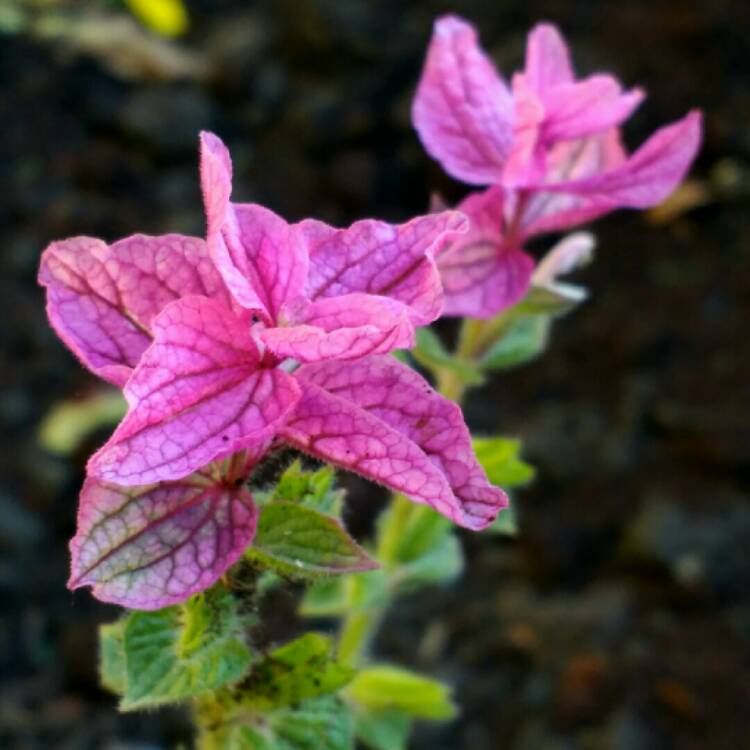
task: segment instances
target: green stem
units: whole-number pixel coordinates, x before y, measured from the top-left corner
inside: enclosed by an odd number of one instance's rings
[[[386,602],[377,608],[357,609],[349,612],[342,622],[339,634],[337,656],[342,663],[350,666],[354,666],[362,662],[383,619],[390,603]]]
[[[468,318],[463,320],[458,342],[454,355],[458,359],[471,362],[481,350],[485,343],[485,332],[488,322],[481,320]],[[468,386],[458,371],[445,368],[436,371],[437,390],[447,398],[460,404]]]

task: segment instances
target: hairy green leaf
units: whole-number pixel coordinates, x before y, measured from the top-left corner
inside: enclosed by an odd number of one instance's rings
[[[99,629],[99,652],[100,656],[99,665],[100,680],[103,687],[118,695],[123,695],[126,690],[126,672],[124,642],[125,620],[121,619],[113,623],[102,625]]]
[[[243,705],[259,710],[266,711],[282,706],[294,704],[304,700],[335,692],[349,682],[354,675],[354,670],[338,662],[334,655],[334,647],[331,639],[316,633],[308,633],[277,649],[256,664],[238,692],[236,697]]]
[[[180,701],[240,680],[247,673],[252,655],[241,637],[241,622],[238,616],[236,601],[226,592],[220,589],[213,589],[189,600],[183,605],[152,612],[132,612],[125,621],[123,640],[125,663],[126,687],[121,706],[123,711]]]
[[[357,703],[373,711],[398,710],[415,717],[438,720],[453,718],[457,710],[451,698],[451,688],[439,682],[400,668],[386,665],[369,667],[359,672],[347,688],[347,695]]]
[[[287,501],[274,501],[262,506],[254,543],[247,553],[249,559],[289,577],[305,579],[376,569],[377,563],[350,536],[341,523],[337,519],[296,503]]]
[[[283,473],[273,491],[272,499],[303,503],[309,507],[330,513],[337,514],[340,509],[343,492],[334,490],[335,470],[330,466],[325,466],[316,471],[306,471],[299,460],[295,460]]]
[[[218,730],[210,741],[203,744],[211,750],[354,750],[354,722],[349,708],[340,700],[331,695],[306,701],[299,706],[280,709],[242,724],[234,724]]]

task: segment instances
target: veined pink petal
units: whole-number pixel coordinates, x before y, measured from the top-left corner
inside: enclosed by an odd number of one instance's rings
[[[387,356],[377,356],[351,363],[321,363],[303,366],[296,374],[303,386],[303,395],[296,410],[281,433],[286,440],[306,452],[360,474],[408,496],[417,503],[426,503],[461,526],[477,530],[486,527],[508,503],[505,493],[489,484],[473,453],[470,436],[459,407],[438,394],[412,369]]]
[[[558,29],[554,25],[547,23],[539,23],[528,35],[527,42],[525,68],[525,75],[530,85],[543,99],[547,92],[557,86],[573,82],[575,78],[569,50],[565,41]]]
[[[53,326],[63,340],[88,368],[115,385],[122,386],[151,340],[151,322],[167,304],[187,295],[205,295],[229,304],[229,296],[220,276],[210,260],[205,242],[201,239],[174,234],[159,236],[134,235],[109,245],[98,239],[79,237],[51,243],[42,255],[38,281],[46,287],[48,315]]]
[[[501,183],[506,187],[520,187],[537,184],[544,179],[546,164],[546,151],[543,133],[546,111],[537,93],[527,84],[525,76],[517,73],[513,79],[513,91],[515,103],[515,119],[513,144],[504,167]]]
[[[182,478],[215,459],[262,443],[274,434],[299,397],[299,388],[293,377],[279,369],[261,368],[258,350],[250,335],[249,316],[239,317],[217,302],[202,297],[189,297],[169,305],[153,323],[155,341],[144,354],[125,388],[130,410],[109,441],[89,460],[89,473],[102,480],[128,486]]]
[[[375,354],[387,353],[399,348],[411,348],[414,344],[414,328],[410,321],[406,306],[389,298],[360,293],[354,293],[331,298],[322,298],[306,305],[297,321],[292,321],[290,325],[264,329],[258,334],[270,351],[282,358],[292,358],[300,362],[312,362],[330,359],[352,360]]]
[[[337,229],[317,220],[304,220],[298,226],[310,253],[310,269],[306,292],[311,299],[333,297],[359,292],[390,297],[408,306],[414,325],[423,325],[437,318],[442,308],[442,295],[439,276],[432,257],[442,245],[467,229],[466,217],[455,211],[443,211],[415,218],[404,224],[396,225],[374,220],[359,221],[344,229]]]
[[[620,124],[628,118],[644,98],[644,94],[639,88],[624,93],[617,79],[607,75],[594,75],[582,81],[558,86],[548,92],[545,99],[544,141],[549,144],[564,140],[571,140],[594,134]]]
[[[582,195],[609,207],[649,208],[664,200],[676,187],[683,178],[695,158],[701,141],[702,117],[701,112],[693,111],[681,120],[658,130],[632,155],[617,168],[580,179],[548,185],[545,189]]]
[[[224,221],[232,190],[232,164],[230,154],[224,143],[213,133],[202,131],[200,135],[200,169],[201,185],[207,221],[207,234],[211,236],[219,231]]]
[[[231,204],[221,234],[221,241],[209,244],[219,269],[235,299],[242,305],[251,310],[266,310],[269,322],[275,321],[283,304],[301,295],[307,278],[308,266],[308,257],[300,236],[297,230],[271,211],[257,204]]]
[[[504,193],[501,187],[492,187],[483,192],[473,193],[457,207],[470,219],[470,232],[456,239],[439,254],[437,260],[445,295],[444,315],[483,318],[492,317],[521,299],[528,289],[534,266],[534,260],[521,250],[517,242],[507,243],[501,230],[504,202]]]
[[[446,16],[437,20],[412,110],[413,123],[426,150],[451,175],[470,184],[485,185],[499,182],[504,162],[511,148],[513,137],[513,101],[509,91],[493,63],[480,48],[476,31],[469,23],[455,16]]]
[[[128,488],[105,483],[93,478],[86,479],[80,498],[77,533],[71,542],[72,568],[68,586],[72,589],[91,585],[95,596],[101,600],[134,609],[153,610],[184,601],[191,595],[210,587],[241,556],[255,535],[258,512],[249,492],[203,473],[197,473],[178,481]]]
[[[552,184],[584,178],[619,167],[626,157],[617,128],[612,128],[604,133],[575,141],[559,143],[550,150],[547,159],[547,180]],[[597,199],[590,199],[586,196],[576,194],[550,191],[543,187],[528,192],[521,222],[522,236],[527,237],[540,233],[567,229],[592,220],[616,208]]]
[[[298,231],[270,210],[256,204],[231,204],[231,161],[227,149],[218,137],[210,133],[201,133],[201,174],[208,227],[207,241],[213,258],[230,291],[239,304],[248,309],[261,313],[267,323],[273,323],[283,303],[296,298],[302,293],[307,278],[308,258]]]
[[[513,81],[513,90],[516,103],[516,118],[513,147],[505,165],[502,182],[507,187],[538,189],[540,184],[553,181],[552,175],[560,169],[560,158],[554,148],[569,147],[569,143],[557,145],[562,141],[578,141],[586,136],[607,132],[627,118],[643,99],[643,93],[639,90],[623,93],[620,84],[610,76],[598,75],[580,82],[562,85],[549,90],[544,104],[524,75],[515,75]]]

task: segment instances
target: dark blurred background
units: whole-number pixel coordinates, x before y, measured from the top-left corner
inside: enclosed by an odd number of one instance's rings
[[[438,750],[739,750],[750,746],[750,48],[750,2],[723,0],[500,0],[450,3],[348,0],[188,1],[192,30],[174,43],[145,30],[118,2],[1,2],[0,7],[0,231],[2,237],[0,405],[0,748],[130,749],[171,748],[190,737],[182,713],[117,715],[114,699],[96,686],[96,625],[118,615],[85,592],[66,591],[67,553],[85,457],[103,432],[64,458],[39,446],[38,424],[54,405],[97,387],[49,329],[35,278],[39,254],[50,240],[83,233],[111,240],[135,232],[204,232],[197,176],[197,131],[208,127],[225,137],[235,157],[237,199],[259,201],[293,220],[312,215],[341,225],[368,215],[399,221],[426,210],[432,189],[458,200],[466,188],[450,182],[423,152],[409,123],[409,107],[433,19],[442,12],[457,11],[479,24],[484,42],[507,74],[521,63],[525,33],[538,19],[556,20],[570,38],[579,72],[612,70],[628,84],[643,84],[651,96],[625,131],[631,146],[696,105],[707,112],[705,144],[689,184],[667,208],[648,215],[622,212],[598,222],[597,261],[577,277],[593,291],[590,302],[557,324],[546,356],[472,393],[466,412],[475,430],[522,437],[539,479],[517,496],[521,533],[515,542],[495,536],[464,536],[471,562],[459,585],[407,598],[392,615],[378,644],[378,652],[453,682],[463,715],[447,727],[418,727],[412,748]]]

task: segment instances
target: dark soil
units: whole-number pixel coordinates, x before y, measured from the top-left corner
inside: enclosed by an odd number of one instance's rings
[[[465,535],[470,565],[460,585],[407,598],[392,616],[378,645],[380,653],[453,681],[463,710],[457,722],[437,728],[420,725],[412,747],[436,750],[739,750],[750,745],[750,209],[750,5],[741,0],[412,2],[349,0],[204,1],[191,3],[194,30],[182,43],[200,63],[201,72],[170,80],[117,77],[102,61],[22,33],[0,37],[0,226],[2,230],[0,448],[0,746],[10,750],[171,748],[189,736],[181,713],[119,715],[112,697],[96,687],[96,625],[118,615],[86,593],[67,592],[67,540],[73,534],[77,493],[89,444],[70,459],[55,458],[38,447],[37,426],[53,403],[89,391],[94,384],[49,329],[35,276],[40,252],[50,240],[81,233],[112,239],[137,231],[202,233],[203,223],[197,177],[196,132],[213,128],[227,140],[235,157],[237,197],[266,204],[292,220],[310,215],[343,224],[368,215],[397,220],[425,211],[432,189],[457,199],[462,193],[423,152],[409,124],[409,108],[432,18],[452,9],[478,22],[486,45],[509,72],[521,59],[525,30],[543,17],[558,21],[570,36],[580,71],[613,70],[627,83],[642,83],[651,95],[626,132],[631,144],[696,105],[707,112],[706,143],[693,175],[716,186],[709,202],[659,226],[634,213],[619,213],[598,223],[599,257],[579,278],[593,290],[590,302],[558,323],[546,356],[473,393],[466,410],[477,431],[521,436],[540,477],[517,496],[522,531],[517,541]]]

